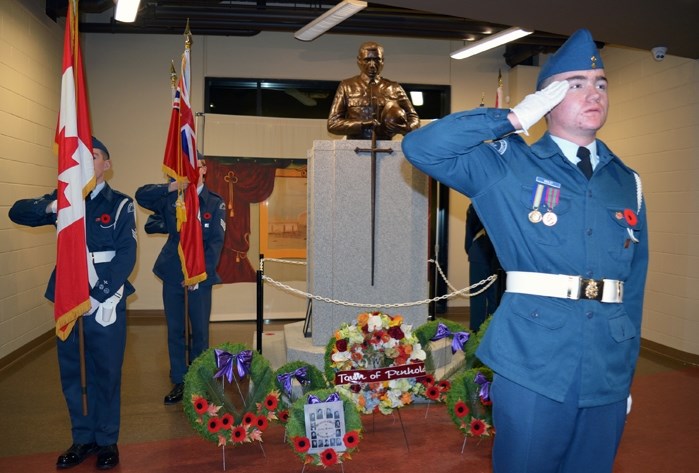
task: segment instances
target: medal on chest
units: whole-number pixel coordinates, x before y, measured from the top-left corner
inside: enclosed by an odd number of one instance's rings
[[[558,218],[554,211],[559,201],[560,191],[561,184],[541,177],[536,177],[537,184],[533,191],[532,197],[531,210],[528,215],[529,221],[535,224],[542,222],[547,226],[553,226],[557,223]],[[541,208],[542,206],[542,200],[546,211],[542,214]]]

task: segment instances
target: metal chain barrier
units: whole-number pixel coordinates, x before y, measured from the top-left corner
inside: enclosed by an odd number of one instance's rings
[[[261,258],[259,266],[263,280],[285,291],[301,296],[305,298],[337,305],[365,308],[393,308],[423,305],[459,296],[471,297],[480,294],[489,288],[497,279],[496,273],[472,285],[457,291],[446,277],[439,264],[436,260],[429,259],[427,263],[434,263],[440,275],[452,292],[447,294],[428,299],[417,301],[400,303],[382,304],[368,304],[336,300],[302,291],[275,280],[268,276],[264,275],[264,264],[266,261],[290,264],[307,265],[307,261],[300,261],[276,259],[272,258]]]

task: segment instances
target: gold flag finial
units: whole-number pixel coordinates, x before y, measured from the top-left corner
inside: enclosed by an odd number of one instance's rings
[[[185,48],[189,49],[191,47],[192,43],[192,35],[189,24],[189,19],[188,17],[187,21],[184,34],[185,36]]]
[[[176,87],[177,77],[177,75],[176,70],[174,65],[174,61],[171,60],[170,73],[171,86],[174,88]]]
[[[485,105],[484,101],[485,97],[485,93],[483,91],[482,94],[481,101],[479,107],[484,107]]]

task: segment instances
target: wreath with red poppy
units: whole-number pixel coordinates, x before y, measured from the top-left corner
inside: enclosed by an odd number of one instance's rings
[[[360,415],[353,400],[332,389],[321,389],[308,392],[295,401],[289,410],[289,419],[286,426],[287,442],[299,458],[303,461],[304,465],[310,465],[329,467],[351,459],[353,453],[357,450],[363,431]],[[308,453],[311,447],[311,441],[306,435],[305,412],[304,406],[308,403],[309,396],[314,396],[321,400],[325,400],[335,392],[342,401],[346,434],[343,437],[344,451],[338,451],[330,446],[319,453]]]
[[[283,365],[274,372],[274,384],[277,390],[280,394],[280,405],[277,416],[280,423],[285,424],[288,420],[290,408],[297,398],[298,385],[300,387],[301,393],[305,395],[309,391],[328,388],[329,385],[323,373],[316,367],[306,362],[300,361],[293,361]]]
[[[263,433],[271,421],[277,420],[280,393],[272,388],[272,372],[269,362],[262,355],[243,344],[234,344],[226,343],[206,350],[192,362],[184,379],[183,405],[185,414],[194,430],[203,438],[216,443],[220,446],[241,444],[246,442],[261,441]]]
[[[421,381],[425,387],[424,397],[434,402],[445,402],[448,393],[451,389],[452,383],[451,379],[465,370],[481,364],[475,356],[475,350],[480,339],[472,333],[462,324],[445,319],[439,318],[419,326],[414,332],[426,352],[425,366],[428,374]],[[451,340],[452,346],[459,348],[451,351],[451,356],[447,361],[449,347],[445,346],[441,348],[444,360],[437,360],[447,365],[439,377],[436,376],[437,369],[434,350],[434,343],[443,340]],[[463,351],[463,355],[459,355],[459,351]]]
[[[467,436],[480,438],[494,435],[494,429],[492,425],[492,403],[489,395],[490,383],[492,383],[493,373],[489,368],[481,367],[467,370],[454,378],[449,392],[446,399],[447,411],[458,429]]]

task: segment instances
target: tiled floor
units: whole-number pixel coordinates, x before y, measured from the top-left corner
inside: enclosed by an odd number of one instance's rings
[[[17,469],[6,470],[27,473],[54,470],[55,454],[70,445],[70,425],[60,388],[56,357],[55,341],[50,340],[20,359],[0,371],[0,457],[39,456],[45,469],[33,470],[24,468],[21,457],[17,459]],[[163,406],[162,399],[170,388],[167,372],[166,330],[163,317],[131,316],[129,322],[126,359],[123,372],[122,417],[120,446],[139,444],[150,445],[161,445],[165,443],[163,456],[178,449],[178,442],[198,441],[182,412],[181,406]],[[699,395],[699,371],[684,364],[644,350],[638,365],[636,378],[643,389],[663,391],[663,385],[655,386],[651,379],[658,379],[660,384],[665,375],[688,370],[689,375],[679,381],[688,383],[680,393],[692,415],[680,421],[692,421],[697,418],[697,407],[686,399],[696,399]],[[226,342],[253,344],[255,324],[251,322],[212,323],[211,332],[211,346]],[[675,422],[679,419],[664,419],[662,405],[657,405],[657,411],[634,414],[653,425],[656,421],[650,414],[657,415],[657,422]],[[621,450],[631,459],[636,457],[632,442],[638,441],[633,432],[625,435]],[[674,432],[684,442],[699,439],[699,424],[692,428]],[[628,469],[622,466],[614,472],[629,473],[670,471],[677,473],[683,469]],[[467,314],[456,312],[445,317],[467,324]],[[282,331],[283,322],[265,324],[265,331]],[[677,399],[664,400],[661,395],[659,400],[677,406]],[[656,392],[644,395],[643,399],[655,399]],[[206,471],[186,468],[171,471]],[[301,471],[294,465],[291,469],[274,471]],[[696,455],[691,448],[684,454]],[[152,471],[148,468],[127,471]],[[0,470],[5,471],[1,465],[8,463],[0,460]],[[659,424],[657,432],[664,432]],[[648,455],[648,449],[644,447],[644,454]],[[658,452],[658,458],[666,452]]]

